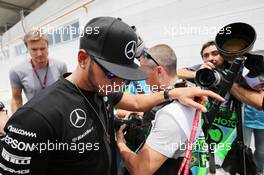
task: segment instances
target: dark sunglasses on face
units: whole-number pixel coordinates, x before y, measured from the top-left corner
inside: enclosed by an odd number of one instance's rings
[[[159,66],[160,66],[160,65],[155,58],[153,58],[150,54],[145,51],[144,50],[144,54],[143,52],[145,58],[153,60],[153,63],[154,61],[156,65]]]
[[[219,55],[219,51],[216,50],[208,53],[204,53],[203,56],[203,58],[207,59],[210,55],[215,56]]]
[[[111,80],[111,79],[116,78],[118,77],[112,73],[107,71],[108,72],[105,72],[106,77]]]
[[[92,59],[94,60],[94,62],[98,63],[96,64],[102,69],[105,74],[106,77],[110,80],[114,78],[117,78],[117,76],[107,70],[97,62],[95,60],[96,59]]]
[[[114,78],[117,78],[117,76],[110,72],[100,65],[98,64],[102,69],[104,72],[106,77],[110,80]]]

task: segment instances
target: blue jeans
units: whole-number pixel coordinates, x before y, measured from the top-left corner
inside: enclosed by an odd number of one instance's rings
[[[254,134],[255,144],[255,149],[254,156],[257,162],[257,165],[260,173],[263,173],[264,167],[264,129],[256,129],[252,128],[244,127],[244,138],[245,146],[246,144],[249,148],[251,142],[251,138],[252,134]]]

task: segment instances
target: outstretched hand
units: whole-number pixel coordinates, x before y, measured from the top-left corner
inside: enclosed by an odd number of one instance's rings
[[[186,88],[176,88],[169,91],[169,96],[176,100],[177,100],[182,104],[188,106],[193,107],[203,112],[207,112],[207,109],[202,104],[207,101],[208,101],[207,97],[211,97],[216,99],[220,101],[224,101],[224,98],[223,98],[219,95],[209,90],[202,90],[201,88],[197,87],[188,87]],[[199,101],[195,101],[198,97]]]

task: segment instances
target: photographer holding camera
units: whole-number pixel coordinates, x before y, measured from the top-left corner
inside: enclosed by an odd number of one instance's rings
[[[209,41],[203,45],[201,50],[200,52],[203,62],[202,64],[198,64],[191,67],[183,68],[178,69],[177,72],[179,78],[188,80],[192,82],[194,82],[195,77],[197,71],[204,68],[213,69],[221,69],[230,65],[227,61],[226,62],[220,52],[217,49],[214,41]],[[239,85],[239,84],[235,82],[232,87],[231,92],[238,100],[246,104],[248,104],[254,107],[259,110],[263,110],[263,97],[264,95],[260,93],[248,90],[240,86]]]
[[[235,103],[236,99],[241,102],[252,106],[259,110],[263,110],[263,101],[264,95],[263,91],[256,92],[246,87],[248,86],[244,78],[239,81],[235,81],[229,93],[226,94],[225,99],[226,99],[225,103],[221,105],[218,115],[214,118],[213,125],[213,129],[209,133],[210,136],[214,143],[220,144],[221,143],[230,144],[234,142],[236,137],[236,129],[237,125],[236,121],[241,107],[237,106]],[[194,78],[196,78],[195,82],[202,86],[209,88],[216,92],[218,87],[220,84],[221,74],[225,73],[225,69],[229,69],[230,65],[226,58],[219,52],[214,41],[209,41],[202,46],[201,53],[202,58],[204,63],[188,68],[183,68],[178,70],[179,77],[194,81]],[[224,150],[216,150],[215,156],[216,164],[221,166],[224,161],[229,149]],[[262,150],[264,146],[260,139],[256,139],[255,142],[256,149],[255,153],[257,153],[260,155],[254,155],[259,158],[256,160],[263,160],[263,155],[260,150]],[[209,77],[215,77],[220,81],[215,81],[213,85],[209,83]],[[263,162],[259,161],[258,164],[259,165],[263,164]],[[259,166],[260,172],[262,172],[261,168]],[[214,71],[209,71],[208,69],[212,70]],[[247,59],[247,61],[252,59]]]

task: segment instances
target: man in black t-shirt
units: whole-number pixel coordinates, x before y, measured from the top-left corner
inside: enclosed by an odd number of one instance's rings
[[[156,93],[151,95],[131,95],[118,92],[125,79],[130,80],[139,80],[144,79],[148,76],[134,63],[137,37],[133,29],[119,19],[108,17],[97,17],[88,22],[84,29],[83,35],[80,39],[80,49],[78,53],[78,65],[75,71],[71,74],[67,74],[51,86],[46,89],[22,107],[10,118],[5,127],[6,134],[0,139],[0,174],[63,175],[81,175],[85,174],[108,175],[116,175],[115,156],[115,145],[113,125],[113,105],[126,110],[141,111],[145,111],[158,104],[165,101],[163,92]],[[223,100],[220,96],[210,91],[207,91],[196,88],[180,89],[171,90],[165,97],[168,98],[178,99],[181,103],[204,110],[203,106],[193,100],[195,96],[201,97],[203,100],[207,96]]]

